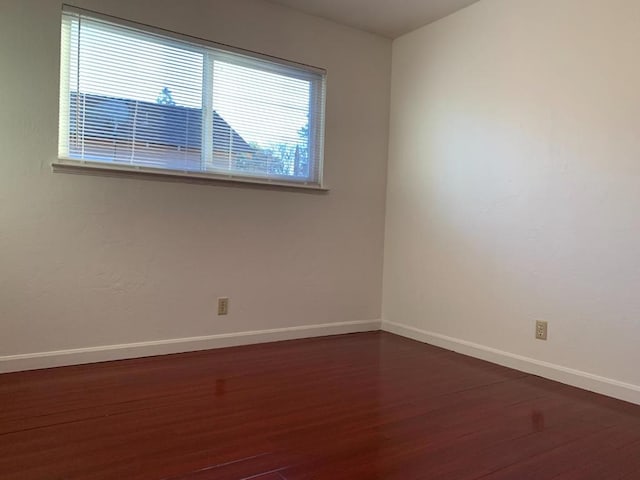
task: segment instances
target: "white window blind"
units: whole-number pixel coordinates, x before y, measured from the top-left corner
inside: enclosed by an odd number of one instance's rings
[[[273,183],[289,185],[322,186],[325,74],[322,70],[206,42],[74,8],[64,6],[62,18],[60,121],[59,155],[61,164],[92,167]]]

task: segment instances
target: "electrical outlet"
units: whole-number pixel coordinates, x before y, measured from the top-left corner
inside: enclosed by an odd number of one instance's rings
[[[536,321],[536,328],[535,335],[536,339],[543,340],[547,340],[548,334],[548,322],[544,321]]]
[[[229,304],[229,299],[226,297],[220,297],[222,298],[218,298],[218,315],[226,315],[228,314]]]

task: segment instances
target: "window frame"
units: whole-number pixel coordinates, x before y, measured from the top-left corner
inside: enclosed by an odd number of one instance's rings
[[[61,19],[60,80],[59,91],[58,159],[52,162],[53,170],[61,172],[96,174],[114,176],[142,176],[190,182],[229,182],[323,191],[328,190],[324,184],[324,140],[327,73],[324,69],[285,59],[188,35],[141,23],[69,5],[63,4]],[[64,42],[71,43],[69,38],[64,39],[65,31],[63,25],[68,14],[104,22],[159,38],[163,44],[175,43],[180,49],[187,47],[202,54],[205,62],[228,58],[231,64],[254,66],[256,61],[266,68],[262,71],[269,71],[269,66],[276,72],[283,67],[292,69],[290,77],[309,80],[311,87],[309,107],[309,132],[308,145],[309,155],[314,157],[314,168],[317,172],[317,178],[266,174],[216,171],[199,171],[145,166],[71,157],[69,151],[71,103],[70,98],[70,58],[64,58]],[[206,104],[206,97],[211,97],[212,93],[203,91],[203,109]],[[203,138],[207,127],[203,124],[202,130]],[[204,150],[201,159],[205,160]]]

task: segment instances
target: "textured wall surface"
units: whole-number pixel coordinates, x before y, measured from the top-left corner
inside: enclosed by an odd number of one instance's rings
[[[321,195],[284,191],[52,173],[50,165],[57,153],[60,0],[3,0],[0,4],[0,312],[0,356],[248,331],[380,318],[391,41],[266,3],[248,0],[77,0],[74,5],[160,27],[328,69],[325,177],[330,193]],[[230,316],[215,317],[217,296],[231,297]]]
[[[634,0],[484,0],[456,14],[396,40],[393,47],[392,101],[383,306],[384,320],[640,386],[639,354],[640,324],[640,66],[640,3]],[[549,342],[533,340],[536,319],[549,320]]]

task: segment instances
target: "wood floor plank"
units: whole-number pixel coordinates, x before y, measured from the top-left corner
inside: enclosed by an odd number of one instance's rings
[[[640,469],[640,407],[597,395],[390,334],[375,332],[259,345],[0,375],[0,478],[10,480],[52,479],[203,480],[231,480],[374,479],[527,480],[632,479]]]

